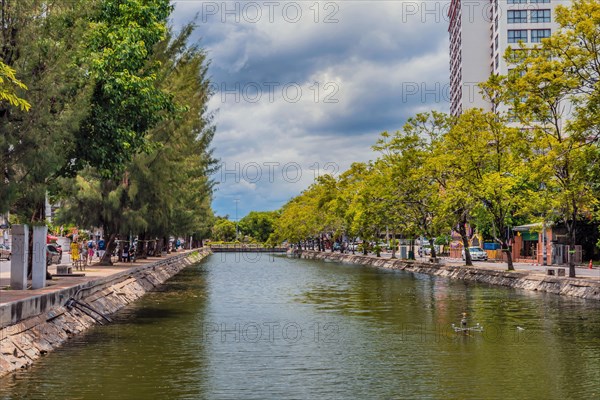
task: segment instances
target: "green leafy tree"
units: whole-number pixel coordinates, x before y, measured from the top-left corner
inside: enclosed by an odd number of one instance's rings
[[[600,29],[598,28],[600,19],[600,2],[596,0],[573,0],[567,4],[556,7],[556,21],[560,26],[549,39],[543,40],[541,47],[544,51],[539,54],[552,57],[544,57],[532,66],[538,71],[544,70],[549,74],[554,75],[553,88],[558,85],[570,87],[569,98],[574,107],[567,129],[571,135],[582,140],[586,143],[597,143],[600,138],[600,92],[597,87],[600,79]]]
[[[28,89],[26,102],[32,106],[14,107],[8,102],[0,100],[0,163],[3,179],[0,179],[0,212],[9,210],[13,214],[18,214],[23,221],[32,223],[45,220],[44,204],[48,191],[53,192],[54,176],[67,161],[65,150],[71,145],[79,123],[88,110],[88,84],[83,75],[77,56],[82,46],[82,38],[88,16],[94,8],[81,3],[67,0],[55,0],[52,7],[47,7],[41,2],[30,0],[4,0],[0,5],[0,61],[10,69],[2,67],[3,82],[15,82],[12,69]],[[9,94],[16,87],[13,83],[9,88]]]
[[[87,167],[74,182],[65,179],[62,219],[86,226],[102,226],[108,250],[103,263],[110,264],[110,257],[116,237],[138,236],[143,245],[138,247],[141,256],[145,255],[145,243],[154,242],[157,249],[168,249],[167,245],[170,235],[190,237],[199,240],[210,235],[213,219],[211,206],[213,183],[209,177],[216,163],[209,146],[214,134],[214,127],[206,108],[210,93],[206,70],[207,64],[205,54],[197,45],[188,45],[188,39],[192,32],[192,26],[188,25],[174,38],[170,32],[155,48],[151,64],[160,63],[159,71],[161,90],[172,92],[173,99],[180,105],[175,118],[163,120],[146,133],[145,141],[151,144],[149,151],[136,154],[128,164],[121,180],[107,178],[95,168]]]
[[[225,218],[218,218],[214,225],[212,229],[212,239],[218,241],[233,241],[236,237],[236,224],[233,222]]]
[[[461,128],[453,128],[457,121],[448,119],[448,128],[441,139],[434,147],[431,156],[428,160],[429,167],[440,187],[440,203],[441,211],[460,235],[465,255],[465,262],[468,267],[473,265],[469,249],[468,225],[474,225],[473,212],[481,202],[474,194],[479,178],[474,172],[470,162],[465,162],[466,153],[473,151],[477,157],[477,151],[488,151],[484,149],[473,148],[470,135],[464,135]],[[469,117],[463,117],[464,121]]]
[[[169,0],[104,0],[91,18],[84,39],[86,47],[83,59],[86,65],[88,78],[93,84],[89,113],[82,122],[74,139],[74,146],[70,149],[64,174],[73,174],[88,165],[97,169],[101,176],[108,178],[120,177],[128,162],[139,152],[149,148],[145,133],[159,122],[173,114],[175,106],[170,95],[156,84],[160,63],[149,63],[155,45],[165,38],[167,31],[167,19],[172,9]]]
[[[214,182],[208,178],[217,166],[210,145],[215,132],[212,117],[207,111],[207,103],[211,95],[207,73],[206,53],[197,45],[188,44],[194,26],[190,24],[185,26],[175,37],[170,30],[165,39],[156,46],[151,63],[159,63],[158,81],[162,90],[170,92],[179,109],[174,118],[163,120],[147,134],[145,139],[150,145],[151,150],[137,154],[127,168],[129,180],[133,186],[132,207],[148,222],[146,230],[138,232],[142,240],[154,240],[158,238],[165,244],[169,235],[191,237],[198,241],[209,236],[213,221],[211,205]]]
[[[441,139],[448,128],[448,118],[442,113],[432,112],[419,114],[407,121],[402,131],[398,131],[391,135],[384,132],[374,149],[382,152],[382,159],[389,164],[391,176],[389,189],[392,199],[400,199],[402,206],[389,205],[389,207],[401,212],[399,218],[404,218],[403,224],[408,232],[417,232],[427,237],[432,248],[432,258],[436,258],[435,249],[433,245],[436,236],[449,230],[447,217],[441,212],[440,187],[435,174],[428,161],[432,154],[434,148]]]
[[[354,243],[359,237],[364,241],[373,239],[376,235],[378,227],[375,220],[377,213],[371,205],[374,204],[375,195],[373,192],[380,188],[370,179],[374,173],[371,164],[359,163],[353,163],[349,169],[341,174],[338,180],[339,194],[336,199],[335,209],[343,220],[347,235],[351,238]],[[369,249],[367,246],[363,246],[363,252]]]
[[[266,211],[262,212],[256,211],[252,211],[239,221],[239,228],[241,233],[261,242],[266,242],[274,231],[274,228],[279,215],[277,211]]]
[[[536,48],[528,52],[507,50],[506,59],[516,64],[513,72],[501,82],[500,98],[510,107],[515,117],[533,136],[532,145],[534,156],[531,160],[531,176],[541,189],[531,195],[543,221],[559,220],[566,227],[569,250],[569,276],[575,277],[574,258],[570,255],[575,252],[576,232],[581,221],[590,218],[599,201],[589,180],[589,170],[595,158],[600,136],[599,112],[600,96],[597,84],[600,77],[600,57],[598,53],[600,6],[599,1],[575,0],[570,7],[558,7],[557,12],[557,21],[562,28]]]
[[[357,237],[362,240],[362,244],[359,249],[366,255],[370,249],[369,242],[376,239],[381,226],[380,224],[383,214],[382,203],[380,199],[379,187],[377,185],[375,173],[371,164],[362,170],[358,176],[360,180],[357,183],[357,191],[354,195],[348,209],[347,218],[351,218],[350,230],[355,238]]]
[[[509,270],[514,270],[512,257],[510,228],[515,216],[523,207],[526,202],[527,184],[529,177],[525,166],[529,156],[529,144],[520,129],[508,127],[501,115],[472,108],[463,113],[458,119],[447,139],[457,158],[461,159],[463,164],[461,178],[465,182],[463,188],[468,196],[478,201],[474,213],[489,219],[492,225],[491,234],[500,245],[506,256]]]
[[[277,221],[274,233],[274,237],[278,242],[287,241],[290,243],[295,243],[300,247],[308,241],[316,241],[319,250],[324,250],[325,232],[331,229],[331,220],[327,214],[329,211],[329,204],[335,197],[332,193],[332,183],[329,177],[320,177],[318,181],[313,184],[306,190],[294,198],[284,205],[281,211],[281,215]]]

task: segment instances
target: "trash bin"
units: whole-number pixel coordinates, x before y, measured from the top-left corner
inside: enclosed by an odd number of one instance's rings
[[[401,246],[400,249],[400,258],[402,259],[406,259],[407,257],[407,248],[405,246]]]

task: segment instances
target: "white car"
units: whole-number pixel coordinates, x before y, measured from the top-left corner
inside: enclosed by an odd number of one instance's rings
[[[9,260],[10,260],[12,254],[10,249],[7,245],[1,244],[0,245],[0,259],[6,258],[4,259]]]
[[[469,252],[473,261],[479,261],[477,260],[487,261],[488,257],[487,252],[479,247],[469,247]],[[462,259],[465,260],[465,252],[463,248],[462,255]]]

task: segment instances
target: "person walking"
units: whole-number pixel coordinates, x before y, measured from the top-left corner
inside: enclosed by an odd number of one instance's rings
[[[122,258],[122,262],[130,262],[130,250],[129,243],[125,242],[123,246]]]
[[[98,256],[100,259],[101,260],[104,256],[106,249],[106,244],[104,240],[105,239],[100,239],[97,244],[97,248]]]
[[[79,250],[81,258],[81,262],[83,267],[87,266],[88,260],[88,255],[87,246],[85,241],[81,241],[83,242],[79,243]]]
[[[71,259],[73,266],[77,267],[79,260],[79,243],[78,245],[77,241],[73,241],[70,246],[71,250]]]
[[[88,261],[89,264],[93,263],[92,262],[95,250],[95,245],[93,241],[94,240],[90,240],[87,245]]]

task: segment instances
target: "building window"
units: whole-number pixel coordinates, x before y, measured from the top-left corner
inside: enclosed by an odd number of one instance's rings
[[[527,23],[527,11],[525,10],[509,10],[507,14],[508,18],[508,23]]]
[[[520,78],[521,78],[525,75],[526,71],[523,69],[519,69],[517,70],[513,68],[508,70],[508,74],[507,75],[510,79],[514,80]]]
[[[508,0],[508,4],[526,4],[527,2],[527,0]]]
[[[526,43],[528,38],[527,30],[508,30],[508,43],[517,43],[520,41],[522,41]]]
[[[534,43],[540,43],[541,39],[550,37],[551,33],[551,29],[537,29],[535,30],[531,30],[531,42]]]
[[[550,3],[550,0],[530,0],[530,3],[534,4],[537,3]],[[509,3],[511,3],[510,0],[509,1]],[[521,2],[524,3],[524,2],[525,1]]]
[[[498,69],[499,65],[499,57],[497,54],[495,57],[495,69]]]
[[[531,16],[530,21],[533,23],[544,23],[551,22],[551,10],[547,9],[543,9],[545,10],[532,10],[531,12]]]

